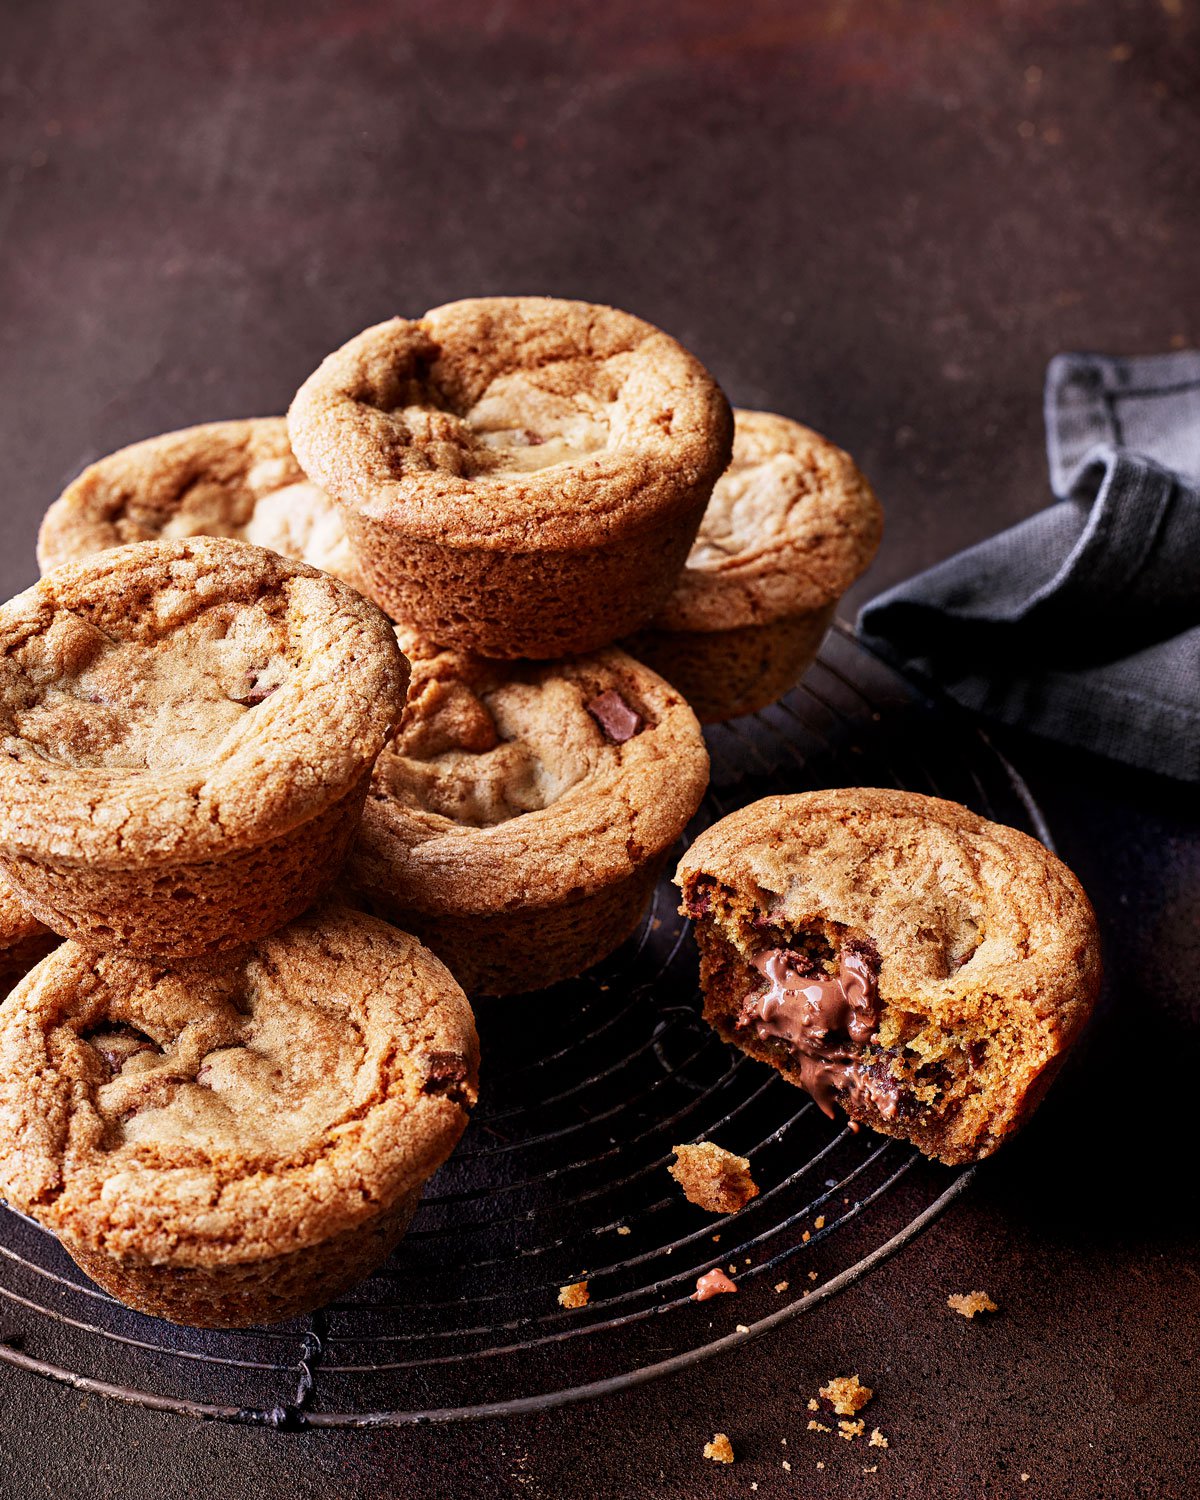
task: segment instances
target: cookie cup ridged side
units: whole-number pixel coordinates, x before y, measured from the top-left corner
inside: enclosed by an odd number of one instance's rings
[[[282,925],[317,900],[334,878],[353,836],[372,765],[402,713],[408,668],[385,617],[357,592],[315,569],[237,540],[197,538],[121,547],[56,569],[0,611],[0,864],[24,906],[51,930],[96,947],[179,958],[241,944]]]
[[[431,640],[501,658],[544,658],[596,649],[644,622],[665,602],[699,525],[713,485],[731,452],[732,420],[726,400],[704,367],[671,338],[645,322],[610,308],[540,297],[466,299],[434,310],[418,321],[396,319],[367,330],[329,356],[299,390],[288,415],[293,446],[307,473],[340,503],[370,592],[387,612]]]
[[[469,826],[404,805],[390,791],[388,750],[378,763],[356,843],[346,868],[346,887],[372,910],[421,934],[468,990],[497,995],[529,992],[577,975],[615,950],[637,927],[670,850],[701,803],[708,781],[708,756],[696,716],[673,687],[623,652],[610,650],[537,668],[540,677],[583,685],[583,698],[613,690],[647,719],[644,727],[624,743],[612,746],[605,764],[549,805],[486,827]]]
[[[836,604],[762,624],[715,631],[668,631],[649,628],[624,640],[623,647],[677,687],[703,723],[717,722],[758,711],[774,702],[794,687],[813,663],[833,619]]]
[[[116,1297],[143,1312],[193,1326],[238,1327],[274,1322],[314,1309],[373,1271],[401,1239],[427,1180],[461,1137],[477,1088],[478,1044],[467,999],[443,965],[414,938],[360,913],[326,906],[239,952],[172,966],[63,945],[28,976],[0,1010],[0,1196],[53,1232],[85,1271]]]

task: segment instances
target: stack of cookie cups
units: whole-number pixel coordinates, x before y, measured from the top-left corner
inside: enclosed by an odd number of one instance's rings
[[[401,718],[409,669],[386,618],[354,589],[306,565],[238,540],[202,537],[131,544],[55,568],[0,610],[0,868],[35,939],[66,939],[28,973],[0,1008],[0,1197],[54,1232],[90,1277],[131,1307],[185,1324],[233,1327],[286,1318],[322,1304],[375,1268],[401,1237],[426,1181],[461,1136],[477,1083],[477,1043],[468,1002],[449,972],[414,938],[327,899],[356,835],[375,760]]]

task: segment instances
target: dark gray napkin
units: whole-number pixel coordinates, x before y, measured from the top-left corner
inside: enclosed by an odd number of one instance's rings
[[[860,612],[857,631],[867,645],[921,682],[994,719],[1179,779],[1200,780],[1200,351],[1129,359],[1074,354],[1055,357],[1046,374],[1045,411],[1051,486],[1058,503],[871,600]]]

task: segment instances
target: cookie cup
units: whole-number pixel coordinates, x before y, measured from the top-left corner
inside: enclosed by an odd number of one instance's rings
[[[736,411],[733,460],[716,484],[693,548],[669,599],[648,627],[624,641],[625,648],[673,683],[688,700],[703,723],[758,711],[790,690],[814,661],[842,594],[871,562],[881,538],[881,512],[869,485],[848,455],[811,430],[773,413]]]
[[[733,423],[726,400],[704,367],[675,341],[645,322],[611,308],[541,297],[495,297],[450,303],[416,320],[396,319],[366,330],[330,356],[299,390],[288,415],[292,444],[307,473],[340,502],[368,591],[385,611],[431,640],[498,658],[547,658],[595,649],[642,624],[663,604],[693,541],[713,485],[729,457]]]
[[[709,762],[697,720],[679,693],[643,666],[616,649],[548,664],[503,664],[403,639],[414,664],[413,689],[400,733],[379,760],[345,879],[359,901],[428,941],[468,991],[499,995],[537,990],[582,972],[618,947],[637,928],[669,852],[704,796]]]
[[[169,1321],[203,1327],[240,1327],[283,1320],[318,1307],[365,1277],[385,1259],[404,1232],[425,1183],[461,1136],[477,1087],[477,1041],[467,999],[444,967],[413,938],[359,913],[325,907],[240,952],[170,966],[63,945],[31,972],[0,1010],[0,1197],[53,1232],[89,1276],[126,1305]]]
[[[239,541],[199,538],[122,547],[57,569],[0,609],[0,865],[22,905],[50,930],[95,948],[182,958],[243,943],[283,925],[313,903],[335,878],[353,838],[374,760],[401,715],[408,669],[384,616],[357,592],[312,568]]]

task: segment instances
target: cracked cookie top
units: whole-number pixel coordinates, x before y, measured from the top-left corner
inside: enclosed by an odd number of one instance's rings
[[[117,451],[86,468],[47,511],[38,534],[38,562],[43,573],[65,562],[128,543],[209,535],[244,540],[308,563],[358,587],[359,573],[335,503],[302,472],[291,450],[285,418],[263,418],[211,423],[147,439]]]
[[[218,857],[222,848],[254,846],[293,830],[345,795],[367,772],[402,712],[408,670],[385,616],[352,588],[303,564],[242,542],[213,538],[130,545],[62,566],[0,608],[0,844],[8,855],[76,859],[112,866]]]
[[[487,912],[581,896],[630,871],[674,842],[697,807],[707,784],[708,758],[696,718],[678,692],[619,649],[547,664],[504,663],[433,647],[398,632],[412,664],[412,686],[400,731],[377,762],[349,872],[351,884],[386,889],[402,907]]]
[[[615,539],[692,508],[698,487],[710,485],[728,461],[732,424],[727,401],[705,368],[672,338],[642,320],[608,307],[543,297],[494,297],[458,301],[433,310],[417,321],[398,318],[368,329],[328,357],[299,390],[288,416],[293,445],[306,471],[338,499],[417,538],[489,548],[582,546]]]
[[[763,624],[833,604],[868,566],[879,546],[883,515],[870,487],[850,456],[813,431],[789,419],[769,413],[736,410],[732,463],[717,481],[689,558],[671,597],[652,623],[660,629],[702,632]]]
[[[462,1131],[476,1090],[478,1046],[469,1004],[450,974],[415,938],[361,914],[325,907],[239,952],[171,966],[115,954],[95,955],[67,941],[26,978],[0,1010],[0,1197],[59,1234],[125,1260],[186,1266],[226,1265],[304,1249],[379,1213],[417,1189],[449,1153]]]

